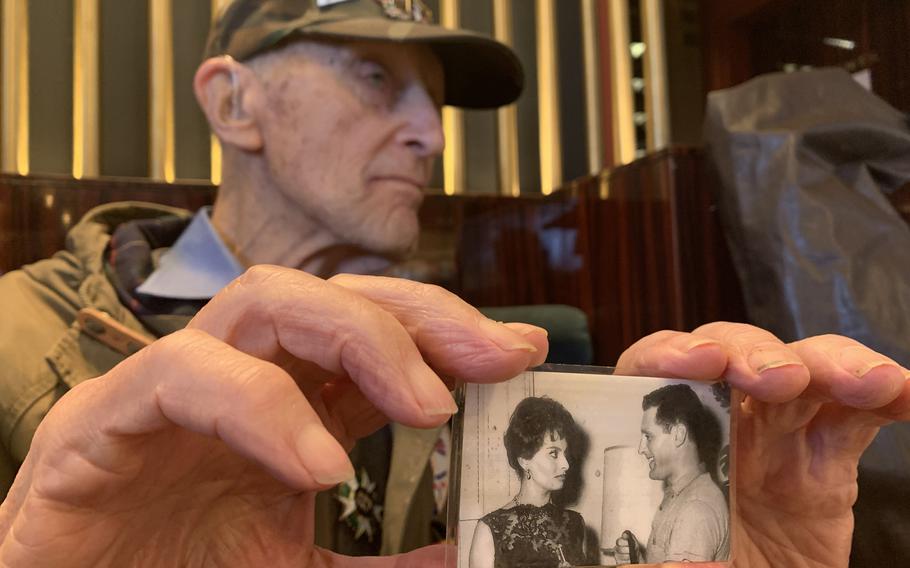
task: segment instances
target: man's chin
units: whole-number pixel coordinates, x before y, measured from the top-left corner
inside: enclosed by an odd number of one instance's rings
[[[384,257],[380,256],[364,255],[366,256],[355,257],[341,262],[336,268],[336,272],[341,273],[367,275],[386,275],[390,267],[394,265],[394,262]]]
[[[390,219],[389,224],[384,227],[382,233],[375,236],[373,241],[363,243],[364,247],[378,254],[394,260],[402,261],[408,259],[417,252],[419,239],[419,225],[415,214],[408,218]]]

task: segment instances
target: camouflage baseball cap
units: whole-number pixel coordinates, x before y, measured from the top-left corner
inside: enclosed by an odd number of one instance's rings
[[[521,65],[515,53],[507,46],[481,34],[459,29],[447,29],[432,23],[432,14],[422,0],[232,0],[219,15],[211,30],[206,49],[206,57],[229,55],[241,61],[274,47],[289,38],[300,37],[377,40],[426,45],[434,51],[442,63],[445,77],[445,104],[469,108],[491,108],[514,102],[522,91],[524,79]]]

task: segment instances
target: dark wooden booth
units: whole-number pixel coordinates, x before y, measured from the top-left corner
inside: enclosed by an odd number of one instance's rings
[[[872,90],[897,109],[910,113],[910,1],[897,0],[702,0],[704,37],[703,50],[706,91],[727,88],[764,73],[780,71],[787,65],[820,67],[827,66],[840,66],[851,72],[869,71]]]
[[[743,321],[745,317],[738,284],[716,216],[713,184],[700,149],[672,148],[599,175],[575,181],[550,196],[502,197],[491,195],[429,195],[421,212],[424,231],[418,260],[445,285],[474,305],[491,306],[563,303],[581,308],[588,316],[597,364],[613,364],[623,348],[642,336],[660,329],[688,330],[704,322],[720,319]],[[169,204],[193,210],[212,201],[215,188],[206,184],[167,184],[128,179],[75,180],[66,178],[0,176],[0,271],[7,271],[50,255],[63,246],[67,230],[91,207],[112,201],[137,200]]]

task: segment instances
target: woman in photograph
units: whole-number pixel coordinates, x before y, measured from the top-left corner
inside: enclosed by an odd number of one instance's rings
[[[578,427],[572,416],[560,403],[548,398],[529,397],[521,401],[514,410],[504,437],[504,442],[509,463],[519,477],[520,488],[517,494],[504,506],[482,517],[477,524],[471,546],[469,568],[562,568],[586,564],[584,520],[579,513],[558,506],[552,502],[553,495],[564,488],[567,473],[573,464],[573,449],[577,449]]]

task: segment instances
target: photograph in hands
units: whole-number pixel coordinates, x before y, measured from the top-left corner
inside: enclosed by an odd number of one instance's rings
[[[726,383],[701,383],[692,381],[611,375],[606,368],[554,366],[525,373],[506,383],[464,386],[460,394],[462,409],[454,423],[453,484],[449,502],[449,534],[457,544],[457,558],[447,564],[454,568],[552,568],[654,564],[662,562],[726,562],[731,553],[730,507],[731,450],[730,391]]]

